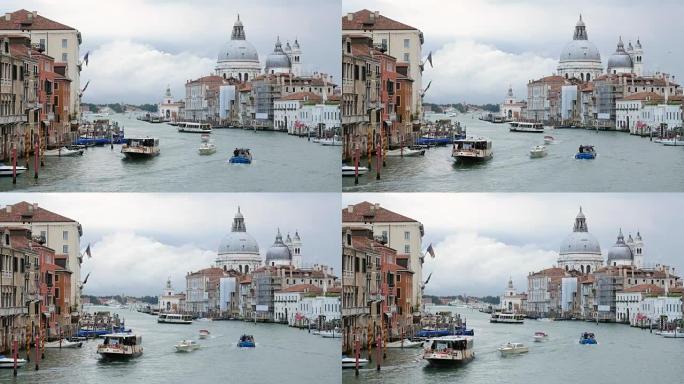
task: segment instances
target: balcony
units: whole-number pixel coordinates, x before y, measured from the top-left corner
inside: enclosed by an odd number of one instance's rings
[[[28,314],[28,309],[25,307],[12,307],[8,308],[0,308],[0,316],[10,316],[15,315]]]
[[[27,122],[28,120],[26,115],[9,115],[7,116],[0,116],[0,125],[3,124],[10,124],[14,123]]]
[[[370,308],[368,307],[351,307],[349,308],[343,308],[342,310],[342,314],[344,317],[348,316],[365,315],[371,314],[370,313]]]

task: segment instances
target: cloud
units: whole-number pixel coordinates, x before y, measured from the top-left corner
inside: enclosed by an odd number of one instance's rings
[[[542,266],[552,266],[558,257],[556,252],[541,249],[533,245],[513,245],[472,232],[463,232],[446,237],[435,245],[436,258],[427,260],[423,268],[424,276],[433,271],[432,277],[426,288],[426,293],[442,295],[457,294],[482,295],[496,294],[503,291],[509,278],[513,278],[515,287],[520,291],[526,290],[528,272],[540,270]]]
[[[166,87],[170,84],[175,98],[183,98],[185,94],[184,85],[187,79],[191,79],[209,74],[213,71],[216,60],[185,52],[175,54],[159,50],[151,46],[128,40],[121,40],[103,44],[90,53],[89,64],[84,69],[81,75],[81,80],[84,85],[87,80],[91,82],[84,96],[84,102],[110,102],[123,101],[129,103],[148,103],[160,100]]]
[[[503,51],[495,47],[470,40],[464,40],[446,44],[433,54],[434,68],[427,79],[432,80],[432,85],[426,96],[426,101],[449,102],[464,101],[484,103],[493,101],[491,95],[498,94],[503,98],[509,84],[513,85],[517,98],[526,98],[526,85],[529,79],[536,78],[543,74],[549,74],[553,72],[557,64],[557,60],[530,53],[517,54]]]
[[[91,245],[93,257],[84,261],[82,277],[91,272],[89,279],[84,289],[84,294],[103,295],[117,294],[144,295],[154,295],[161,292],[166,280],[170,277],[175,290],[185,290],[185,273],[208,267],[214,260],[217,254],[212,250],[207,250],[191,245],[172,246],[158,241],[152,238],[137,235],[131,232],[117,232],[105,236],[100,240]]]

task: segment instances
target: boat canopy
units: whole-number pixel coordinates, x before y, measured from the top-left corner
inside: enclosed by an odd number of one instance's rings
[[[143,146],[147,147],[151,147],[158,146],[159,144],[159,140],[155,138],[128,138],[126,139],[125,140],[125,144],[131,147]]]

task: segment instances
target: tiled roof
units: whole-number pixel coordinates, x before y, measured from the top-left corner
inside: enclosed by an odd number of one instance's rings
[[[623,289],[622,292],[635,292],[652,293],[659,294],[664,293],[664,289],[656,285],[652,284],[640,284],[635,286]]]
[[[8,21],[5,15],[0,16],[0,30],[22,30],[22,23],[31,23],[31,30],[74,30],[76,29],[71,27],[44,17],[40,15],[32,16],[32,20],[29,22],[29,16],[32,12],[23,9],[10,13],[10,18]]]
[[[8,212],[7,207],[0,209],[0,222],[25,222],[29,220],[33,222],[76,222],[74,220],[39,207],[24,201],[11,205],[10,213]]]
[[[373,29],[378,30],[414,30],[418,29],[405,24],[386,17],[380,14],[375,17],[374,12],[367,9],[364,9],[351,14],[351,21],[349,15],[344,15],[342,18],[342,30],[361,30],[368,29],[371,24]],[[372,15],[374,15],[374,19],[371,19]]]
[[[297,284],[283,289],[279,291],[282,292],[298,292],[309,293],[307,292],[316,293],[321,293],[322,289],[314,285],[310,284]]]
[[[663,97],[654,92],[640,92],[624,97],[623,100],[649,100],[658,101],[663,99]]]
[[[321,97],[311,92],[297,92],[282,97],[278,100],[305,100],[317,102],[319,102],[323,99]]]
[[[533,276],[539,276],[558,277],[565,276],[567,271],[562,268],[555,267],[551,268],[545,269],[535,273],[533,273]]]
[[[386,209],[375,205],[369,202],[365,201],[352,206],[352,210],[350,211],[349,207],[342,209],[342,222],[365,222],[372,221],[377,223],[390,222],[417,222],[417,220],[410,218]]]

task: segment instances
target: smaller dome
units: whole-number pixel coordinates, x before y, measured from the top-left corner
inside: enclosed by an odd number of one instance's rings
[[[287,70],[291,69],[291,63],[290,59],[287,54],[283,51],[281,43],[278,38],[273,52],[267,56],[265,67],[267,73],[271,72],[272,69],[280,71]]]
[[[291,261],[293,257],[289,248],[283,241],[280,231],[278,230],[275,242],[268,250],[266,256],[266,264],[273,262]]]
[[[612,72],[612,70],[623,69],[631,70],[633,67],[633,62],[631,56],[625,51],[623,43],[620,36],[618,43],[616,51],[609,57],[608,62],[608,72]]]
[[[633,254],[631,248],[625,243],[623,235],[620,229],[617,240],[614,246],[609,249],[608,256],[608,263],[609,265],[617,261],[633,261]]]

